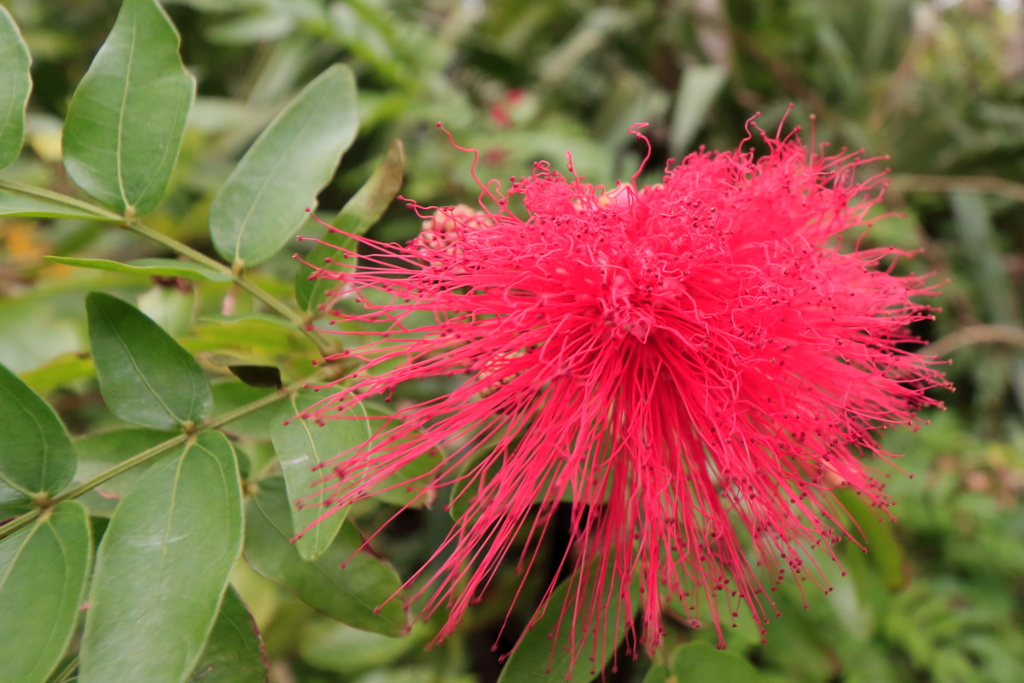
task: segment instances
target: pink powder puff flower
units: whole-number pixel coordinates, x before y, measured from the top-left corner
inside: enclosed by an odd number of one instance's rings
[[[948,386],[926,360],[907,349],[909,324],[932,317],[932,311],[911,298],[935,293],[922,276],[898,277],[882,261],[907,254],[890,248],[841,251],[838,234],[868,223],[867,212],[878,200],[880,178],[857,182],[855,155],[829,156],[807,150],[796,136],[760,134],[770,153],[757,158],[753,151],[695,152],[667,170],[661,184],[636,189],[635,181],[608,192],[575,176],[564,178],[543,161],[502,195],[496,180],[481,186],[480,209],[412,207],[424,218],[423,231],[405,246],[357,238],[364,246],[358,267],[317,272],[360,300],[364,312],[331,311],[345,323],[387,323],[369,342],[345,354],[364,362],[361,370],[330,385],[334,393],[309,413],[330,420],[372,394],[390,394],[400,382],[436,377],[466,378],[450,393],[398,410],[385,436],[337,458],[331,486],[334,510],[378,492],[390,476],[430,451],[445,453],[433,471],[414,482],[428,494],[457,482],[466,509],[447,538],[440,568],[415,597],[432,588],[424,616],[444,606],[449,616],[438,637],[452,633],[467,607],[481,597],[514,546],[525,581],[560,500],[572,500],[571,546],[562,561],[577,589],[606,597],[571,612],[571,660],[594,652],[594,626],[617,592],[628,615],[636,613],[628,585],[638,579],[642,618],[625,626],[651,648],[659,643],[665,606],[694,619],[705,602],[723,645],[719,612],[748,610],[764,634],[773,588],[787,572],[830,591],[809,549],[818,545],[834,561],[832,543],[848,535],[833,489],[845,485],[882,510],[891,504],[865,466],[864,457],[891,458],[872,437],[879,427],[915,424],[915,410],[939,404],[925,390]],[[407,315],[430,313],[435,323],[409,330]],[[532,623],[546,609],[550,586]]]

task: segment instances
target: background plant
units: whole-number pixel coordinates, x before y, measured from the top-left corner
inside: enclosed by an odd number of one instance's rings
[[[906,267],[948,278],[939,319],[917,331],[955,361],[949,371],[959,390],[928,428],[888,438],[912,478],[888,471],[898,523],[891,527],[860,517],[871,553],[845,543],[828,598],[784,587],[764,647],[751,624],[739,621],[725,656],[706,647],[713,634],[677,623],[663,651],[620,661],[615,680],[868,681],[1017,681],[1024,670],[1024,643],[1019,600],[1024,577],[1021,316],[1024,112],[1024,17],[1013,4],[822,0],[619,2],[552,0],[445,1],[193,0],[185,3],[5,0],[0,30],[0,122],[0,364],[0,662],[0,681],[137,680],[260,681],[318,681],[514,680],[545,674],[551,641],[531,638],[503,668],[501,661],[533,607],[524,599],[496,653],[490,651],[508,604],[501,583],[442,647],[424,650],[433,626],[409,624],[397,603],[373,612],[427,558],[450,524],[442,503],[406,511],[342,570],[341,561],[416,492],[387,492],[292,546],[286,541],[310,516],[289,503],[311,491],[308,464],[367,437],[344,422],[322,428],[282,421],[310,398],[302,389],[343,371],[309,363],[349,343],[316,315],[325,289],[307,281],[291,253],[324,258],[294,234],[321,235],[302,210],[311,205],[338,226],[392,240],[411,237],[419,222],[392,198],[399,191],[425,204],[470,201],[475,194],[467,162],[433,126],[442,119],[461,143],[480,148],[487,176],[522,174],[540,157],[557,162],[569,147],[588,180],[607,183],[632,174],[641,157],[627,126],[648,120],[656,154],[646,175],[699,144],[734,148],[752,112],[771,131],[794,103],[786,125],[805,125],[814,113],[818,139],[888,157],[893,176],[885,207],[904,214],[879,221],[865,240],[923,250]],[[420,400],[445,389],[427,384],[402,387],[397,400]]]

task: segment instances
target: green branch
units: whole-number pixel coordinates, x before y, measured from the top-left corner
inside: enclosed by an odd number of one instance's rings
[[[284,303],[231,268],[175,239],[154,230],[136,220],[131,220],[99,206],[48,190],[7,180],[0,180],[0,188],[10,192],[36,198],[84,212],[113,223],[160,244],[165,247],[194,261],[231,276],[234,282],[264,304],[289,320],[313,342],[324,356],[334,353],[336,348],[318,332],[308,329],[307,321]],[[189,433],[183,433],[135,455],[87,481],[46,501],[46,507],[38,507],[0,527],[0,540],[29,525],[53,505],[63,501],[77,498],[107,481],[186,442],[198,432],[215,429],[282,399],[305,385],[312,377],[294,383],[258,400],[206,422]]]
[[[50,499],[46,508],[39,507],[18,517],[0,527],[0,540],[29,525],[47,509],[60,502],[77,498],[118,475],[152,459],[157,456],[186,442],[196,433],[217,429],[242,417],[274,403],[299,390],[315,377],[315,375],[290,384],[275,392],[199,425],[192,434],[182,433],[135,455],[81,484]]]
[[[270,308],[290,321],[315,344],[322,355],[327,356],[337,351],[334,345],[321,334],[308,328],[308,321],[283,302],[226,265],[209,257],[179,241],[152,229],[135,219],[130,219],[101,207],[63,194],[13,181],[0,179],[0,188],[13,193],[36,198],[94,215],[109,222],[116,223],[129,230],[161,245],[198,263],[205,265],[231,277],[235,283]]]
[[[175,239],[156,231],[133,219],[125,224],[126,229],[158,243],[197,262],[231,276],[236,284],[246,290],[254,297],[290,321],[312,341],[324,357],[337,351],[332,344],[324,339],[323,335],[308,329],[308,324],[303,318],[284,303],[257,285],[246,279],[242,274]]]

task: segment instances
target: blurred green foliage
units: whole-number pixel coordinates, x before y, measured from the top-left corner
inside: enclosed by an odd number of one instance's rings
[[[1013,683],[1024,679],[1024,424],[1024,310],[1024,12],[1016,2],[876,0],[182,0],[165,5],[180,34],[182,60],[198,82],[181,154],[162,201],[145,219],[149,227],[213,256],[207,220],[211,201],[251,142],[305,85],[336,61],[350,66],[358,80],[359,136],[319,198],[320,213],[334,215],[369,177],[398,138],[408,158],[402,194],[426,205],[471,202],[476,194],[468,155],[453,148],[434,124],[441,120],[461,146],[479,148],[481,178],[526,174],[539,158],[559,164],[570,148],[578,170],[593,182],[611,184],[634,174],[644,151],[626,128],[642,120],[655,150],[643,176],[654,183],[666,161],[696,147],[735,148],[753,114],[765,130],[813,126],[816,139],[878,157],[865,172],[893,172],[880,217],[864,240],[916,251],[895,265],[945,281],[937,320],[915,331],[955,362],[947,370],[958,392],[942,396],[950,408],[918,432],[898,431],[887,436],[887,447],[908,457],[875,466],[896,501],[895,543],[841,544],[842,568],[824,563],[833,592],[787,584],[775,598],[783,617],[772,619],[764,646],[752,624],[741,620],[728,634],[731,651],[748,657],[764,682],[851,683]],[[8,218],[0,222],[0,361],[51,402],[75,436],[125,426],[102,402],[87,342],[84,295],[99,288],[130,299],[196,357],[214,381],[215,415],[258,398],[261,391],[237,383],[229,365],[276,365],[287,382],[302,378],[319,352],[307,337],[269,317],[248,292],[223,281],[189,281],[141,272],[87,270],[40,258],[45,255],[125,261],[174,255],[110,225],[72,217],[47,220]],[[515,577],[497,581],[493,596],[470,612],[461,631],[433,650],[423,649],[433,624],[399,640],[360,631],[328,619],[239,562],[231,579],[262,631],[274,683],[493,681],[549,576],[536,578],[492,653]],[[118,14],[115,0],[2,0],[22,30],[34,60],[25,149],[0,177],[82,197],[61,166],[61,127],[74,91]],[[439,506],[405,511],[374,542],[404,577],[426,561],[451,524]],[[713,629],[691,629],[678,619],[662,651],[620,661],[613,681],[642,680],[652,658],[663,680],[672,672],[674,644],[713,639]],[[254,478],[273,457],[266,418],[241,420],[227,427]],[[278,298],[291,299],[296,264],[289,257],[310,244],[292,241],[247,276]],[[419,221],[398,202],[372,230],[376,238],[402,240],[415,234]],[[371,530],[395,514],[395,507],[369,502],[348,517]],[[98,534],[107,497],[85,499]],[[405,387],[405,400],[430,396],[443,386]],[[299,233],[318,237],[324,229],[308,222]]]

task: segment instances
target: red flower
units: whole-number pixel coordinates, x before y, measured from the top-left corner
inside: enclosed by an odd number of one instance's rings
[[[408,380],[458,375],[466,380],[450,393],[401,410],[383,442],[339,457],[333,500],[341,507],[368,495],[404,466],[436,448],[448,454],[420,483],[430,490],[467,482],[468,510],[456,523],[425,614],[445,605],[450,616],[439,637],[452,632],[466,608],[484,593],[506,555],[515,546],[524,575],[529,572],[559,500],[572,499],[572,547],[564,559],[581,587],[613,575],[621,587],[640,577],[643,641],[658,644],[665,604],[693,619],[706,601],[721,641],[720,609],[749,610],[760,625],[773,607],[766,591],[790,572],[829,591],[808,550],[819,545],[829,557],[845,523],[832,490],[844,484],[881,509],[890,503],[862,461],[867,454],[890,460],[871,435],[887,425],[912,424],[918,407],[941,405],[923,392],[945,382],[921,357],[905,349],[909,324],[932,316],[911,297],[935,293],[920,277],[898,277],[880,266],[885,258],[904,255],[891,248],[841,252],[836,235],[865,221],[879,179],[856,182],[857,158],[810,153],[795,137],[768,139],[769,154],[756,159],[752,151],[695,152],[667,171],[661,184],[638,189],[630,183],[609,191],[557,174],[544,161],[502,195],[495,180],[482,187],[480,212],[461,206],[433,211],[411,204],[425,219],[422,234],[405,246],[359,239],[368,248],[358,269],[319,272],[359,298],[367,312],[332,311],[342,322],[390,324],[377,338],[349,353],[366,363],[361,371],[336,383],[337,392],[313,411],[322,420]],[[576,656],[589,653],[585,632],[606,605],[594,604],[574,615]],[[423,311],[435,323],[407,330],[408,316]],[[388,296],[382,305],[364,297],[371,289]]]

